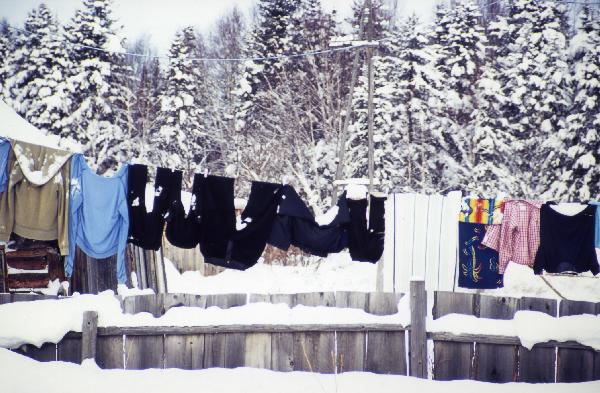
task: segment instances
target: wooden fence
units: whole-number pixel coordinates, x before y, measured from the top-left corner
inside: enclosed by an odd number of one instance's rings
[[[346,325],[243,325],[180,327],[96,327],[93,314],[86,314],[82,333],[69,332],[58,345],[46,344],[39,348],[27,345],[16,351],[39,360],[61,360],[77,362],[86,357],[94,357],[102,368],[137,369],[174,367],[188,369],[249,366],[284,371],[296,370],[322,372],[362,371],[427,377],[427,362],[433,363],[432,378],[438,380],[471,379],[493,382],[572,382],[600,380],[600,352],[574,342],[550,342],[537,344],[531,351],[521,346],[518,337],[440,333],[427,332],[425,323],[427,300],[424,282],[411,282],[411,326],[350,324]],[[167,294],[129,297],[122,300],[124,311],[131,313],[146,311],[159,316],[172,307],[186,306],[227,308],[260,301],[293,305],[349,307],[362,309],[373,314],[394,314],[401,295],[392,293],[324,292],[299,294],[243,294],[209,295]],[[435,291],[434,296],[433,315],[435,319],[452,312],[496,319],[511,319],[517,310],[533,310],[555,315],[600,314],[600,303],[576,302],[534,298],[515,298]],[[28,300],[25,295],[0,295],[0,302]],[[433,351],[427,352],[428,343],[433,345]]]

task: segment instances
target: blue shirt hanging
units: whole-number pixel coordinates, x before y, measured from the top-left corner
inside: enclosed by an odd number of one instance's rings
[[[10,142],[6,139],[0,137],[0,193],[5,192],[8,184],[8,167],[7,169],[9,152],[11,147]]]
[[[498,264],[499,256],[497,251],[483,245],[481,243],[485,235],[485,225],[473,223],[459,222],[459,274],[458,285],[463,288],[482,289],[489,289],[498,288],[503,286],[503,275],[498,273]]]
[[[67,276],[71,276],[73,270],[76,244],[82,251],[91,257],[99,259],[117,255],[117,276],[119,283],[126,283],[127,275],[125,264],[125,255],[129,225],[129,218],[126,195],[127,185],[128,165],[124,164],[114,177],[105,177],[97,175],[87,164],[83,156],[79,154],[73,156],[71,164],[70,215],[69,229],[70,243],[69,255],[65,260],[65,272]]]

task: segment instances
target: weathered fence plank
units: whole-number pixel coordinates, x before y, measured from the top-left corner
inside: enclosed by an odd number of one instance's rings
[[[532,348],[531,351],[521,346],[519,349],[519,364],[518,381],[523,382],[530,382],[549,383],[555,381],[555,370],[556,352],[554,348]],[[557,300],[525,297],[520,300],[520,304],[519,309],[526,310],[543,312],[556,317],[557,307]]]
[[[164,335],[157,335],[155,336],[126,336],[125,341],[125,368],[129,370],[137,370],[155,368],[164,368]]]
[[[365,362],[365,371],[383,374],[388,374],[407,375],[406,353],[405,342],[405,332],[381,332],[369,331],[367,334],[367,350]]]
[[[244,367],[253,367],[257,368],[270,369],[272,362],[271,358],[272,354],[272,343],[271,334],[267,333],[249,333],[245,335],[245,340]]]
[[[298,293],[296,296],[296,305],[311,306],[324,306],[333,307],[335,304],[335,296],[333,292],[313,292],[309,293]]]
[[[164,294],[151,294],[147,295],[130,296],[123,299],[124,313],[134,314],[142,312],[147,312],[156,317],[160,317],[164,312]]]
[[[596,352],[594,356],[595,360],[594,361],[594,380],[600,380],[600,352]],[[600,302],[596,304],[596,312],[595,310],[596,315],[600,315]]]
[[[96,363],[103,369],[124,369],[124,347],[123,349],[124,340],[122,335],[118,335],[116,336],[99,336],[97,339]]]
[[[557,356],[557,382],[580,382],[593,380],[594,376],[594,351],[583,349],[569,349],[559,348]],[[565,300],[560,301],[559,314],[561,316],[576,315],[585,313],[590,314],[595,314],[595,306],[593,303]]]
[[[455,343],[436,341],[434,339],[434,364],[433,375],[435,380],[471,379],[473,375],[472,364],[472,360],[474,353],[474,343]],[[476,305],[475,295],[466,293],[440,292],[434,292],[434,298],[433,317],[436,319],[451,313],[459,313],[469,315],[476,315],[475,311]]]
[[[27,344],[23,345],[13,351],[15,352],[35,360],[42,362],[55,361],[56,359],[56,344],[52,343],[45,343],[39,348],[33,345]]]
[[[204,368],[204,335],[166,335],[164,347],[165,353],[165,368],[176,368],[192,370],[193,369],[200,369]]]
[[[337,369],[338,373],[350,371],[364,371],[365,351],[365,332],[336,332],[337,342]]]
[[[293,333],[271,333],[271,369],[275,371],[294,371],[294,337]]]
[[[7,293],[0,293],[0,304],[4,304],[11,303],[11,294]]]
[[[367,302],[367,306],[365,309],[366,312],[377,315],[389,315],[394,314],[398,312],[398,302],[402,295],[401,293],[370,292],[372,293],[368,293]]]
[[[224,333],[225,340],[224,341],[224,367],[229,368],[243,367],[245,360],[245,353],[246,349],[245,345],[246,341],[246,333]]]
[[[488,382],[507,382],[516,381],[517,373],[517,365],[518,347],[510,345],[497,345],[493,344],[477,343],[475,347],[475,379]],[[519,300],[514,298],[487,296],[480,296],[480,317],[485,318],[500,319],[512,319],[519,306]]]
[[[270,295],[268,294],[250,294],[248,298],[248,303],[269,303],[270,301]]]
[[[82,330],[81,351],[81,360],[90,359],[96,359],[97,339],[98,317],[98,313],[95,311],[85,311],[83,314]]]
[[[282,303],[287,305],[290,307],[292,307],[296,305],[296,295],[294,294],[271,294],[270,297],[270,302],[273,304],[277,304]]]
[[[364,292],[339,291],[341,292],[335,292],[335,307],[344,308],[355,308],[365,310],[367,309],[367,303],[368,293]]]
[[[427,378],[427,344],[426,333],[427,295],[425,291],[425,285],[424,281],[410,281],[410,288],[411,327],[410,334],[410,375],[419,378]]]
[[[57,345],[57,360],[62,361],[75,363],[80,364],[82,360],[81,356],[82,352],[81,347],[81,338],[70,338],[64,337]]]
[[[333,332],[307,332],[303,333],[294,333],[294,345],[293,349],[294,359],[294,371],[308,371],[328,373],[333,373],[335,369],[334,363],[335,353],[335,337]]]
[[[209,334],[205,334],[204,339],[204,368],[225,367],[225,333],[213,333]]]
[[[247,301],[247,294],[217,294],[215,295],[208,295],[207,298],[206,307],[218,307],[224,309],[241,306],[245,305]]]

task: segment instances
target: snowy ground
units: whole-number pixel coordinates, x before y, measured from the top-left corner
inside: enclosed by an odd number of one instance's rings
[[[457,381],[445,382],[426,380],[403,376],[379,375],[363,372],[351,372],[340,374],[322,374],[303,372],[291,372],[287,373],[249,368],[225,369],[216,368],[191,371],[172,369],[160,370],[156,369],[139,371],[109,370],[101,370],[92,362],[86,362],[82,365],[63,362],[41,363],[0,348],[0,363],[3,375],[24,376],[35,376],[35,378],[3,378],[3,391],[14,393],[29,392],[62,393],[84,390],[88,393],[125,392],[131,393],[200,392],[214,393],[225,392],[261,393],[310,393],[423,392],[465,393],[470,392],[486,393],[490,392],[513,393],[551,393],[572,390],[583,393],[600,391],[600,382],[592,382],[575,384],[531,384],[519,383],[497,384],[472,381]]]
[[[246,271],[226,270],[214,276],[203,277],[198,271],[190,271],[180,274],[170,261],[165,263],[169,293],[178,293],[208,294],[229,293],[291,293],[329,291],[353,291],[366,292],[375,291],[377,265],[369,263],[352,262],[348,253],[333,254],[321,262],[311,263],[306,266],[285,266],[265,264],[260,262]]]

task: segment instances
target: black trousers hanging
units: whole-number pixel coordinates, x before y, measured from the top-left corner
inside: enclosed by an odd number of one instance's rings
[[[356,261],[375,263],[380,259],[383,253],[384,246],[385,224],[385,197],[376,197],[371,195],[370,200],[369,223],[367,227],[367,199],[355,200],[348,199],[347,203],[350,215],[350,222],[347,226],[348,234],[348,246],[352,259]]]
[[[190,207],[188,214],[186,214],[181,198],[182,184],[182,175],[181,171],[174,171],[172,178],[172,185],[169,199],[170,205],[167,218],[166,236],[170,243],[176,247],[186,249],[190,249],[196,247],[199,243],[201,235],[201,219],[197,205],[200,198],[200,184],[202,175],[196,174],[194,177],[191,196]]]

